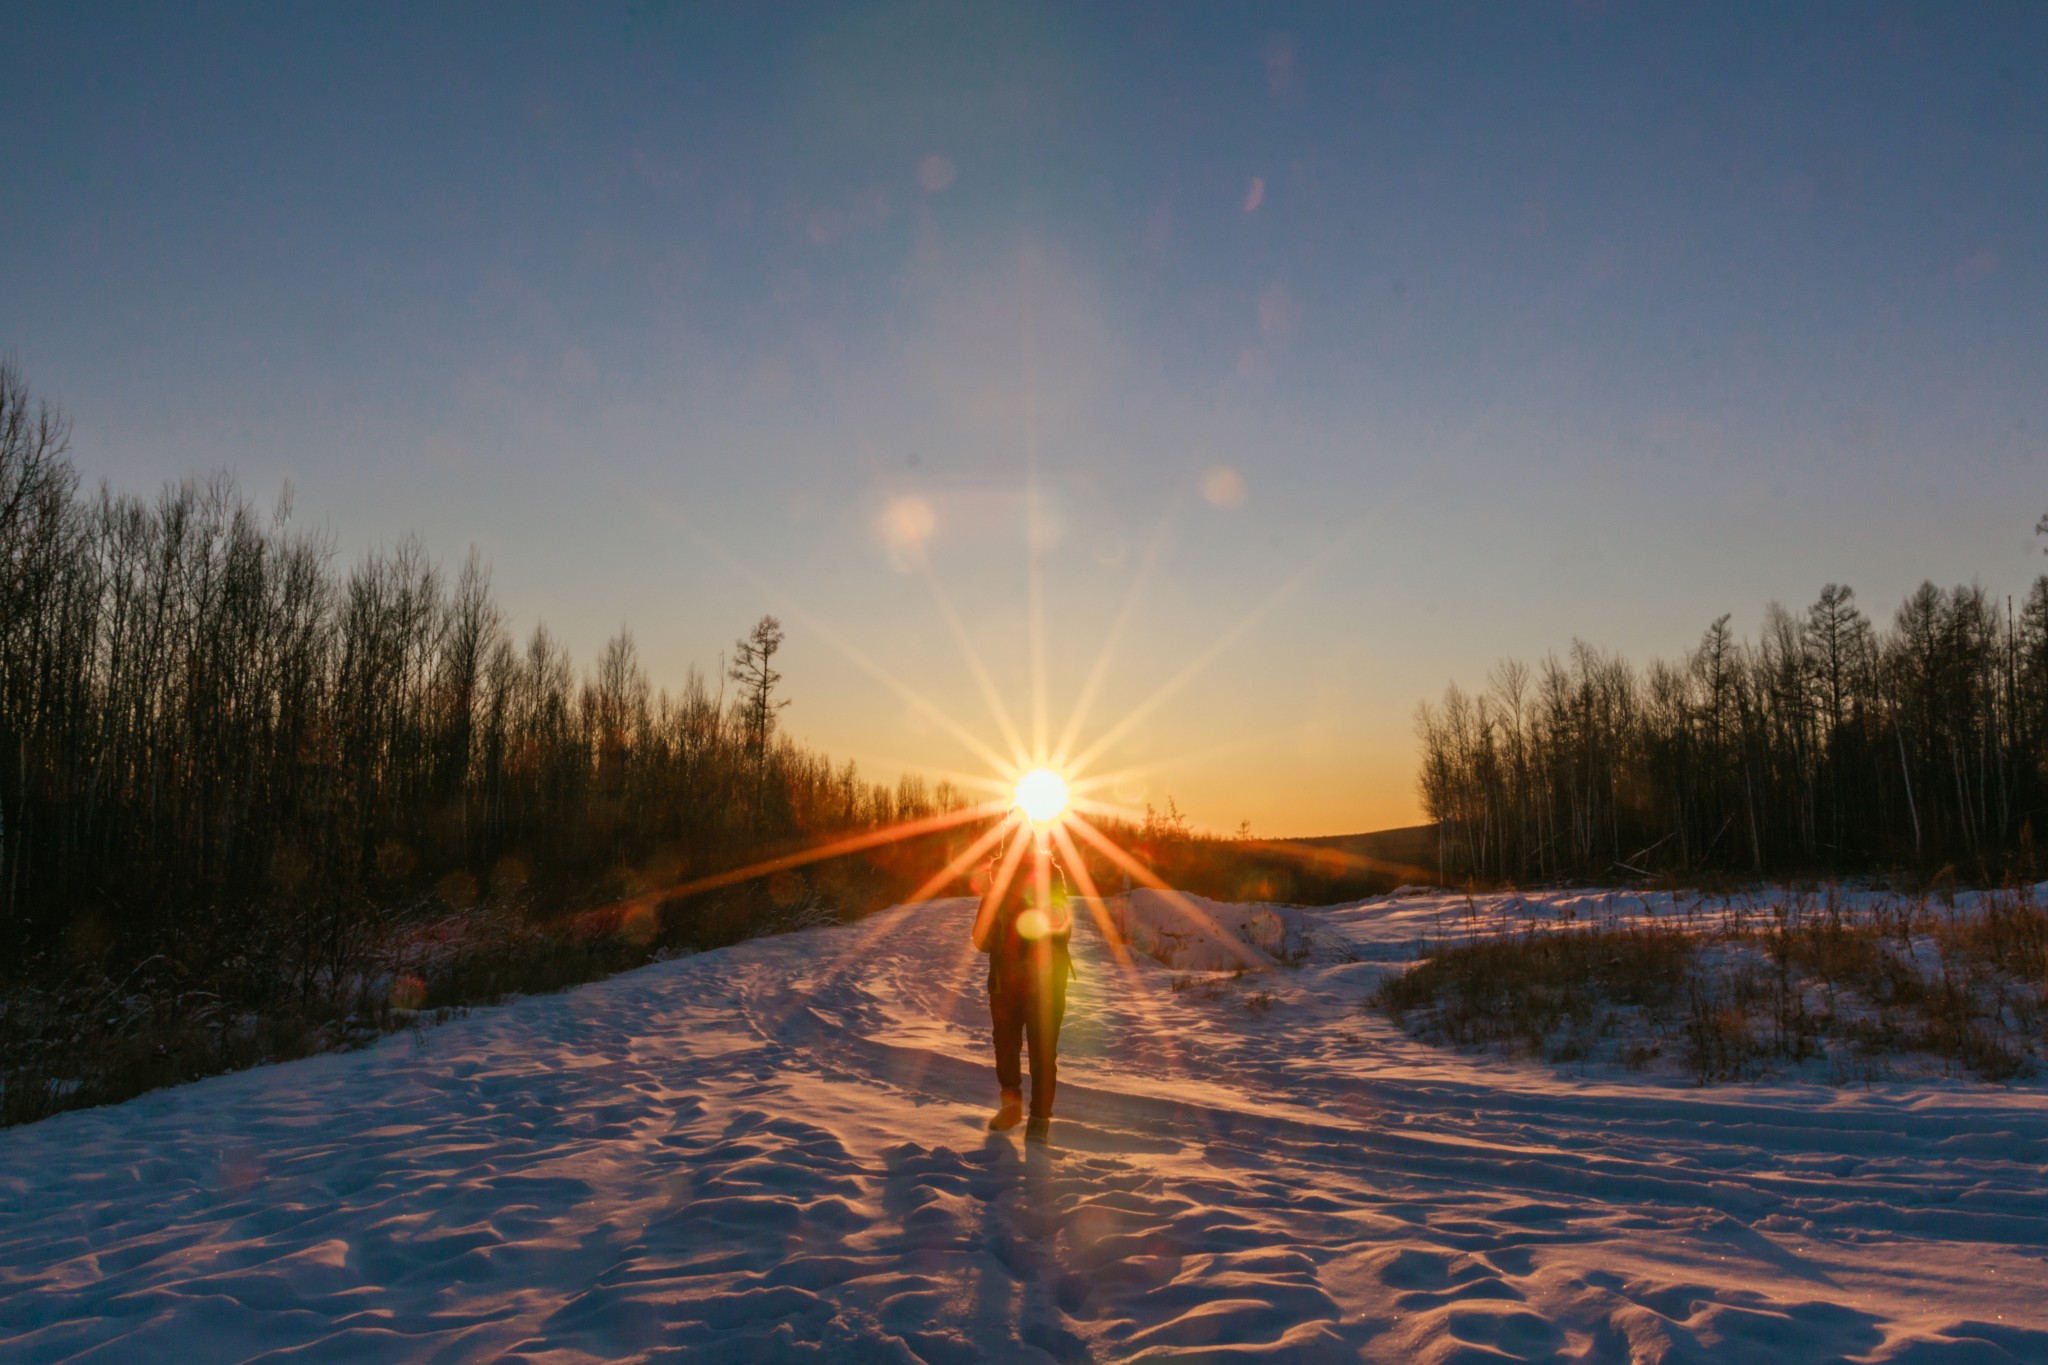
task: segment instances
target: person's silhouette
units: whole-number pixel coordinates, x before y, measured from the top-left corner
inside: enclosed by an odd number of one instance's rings
[[[1070,965],[1071,905],[1064,874],[1051,856],[1047,834],[1022,824],[1009,849],[993,863],[973,928],[973,945],[990,957],[987,984],[1000,1095],[998,1110],[989,1123],[990,1131],[1006,1131],[1025,1118],[1021,1053],[1028,1049],[1031,1086],[1027,1140],[1046,1141],[1057,1085],[1057,1050]]]

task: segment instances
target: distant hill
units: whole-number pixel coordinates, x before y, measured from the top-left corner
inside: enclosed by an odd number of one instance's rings
[[[1438,882],[1436,825],[1429,825],[1356,834],[1295,839],[1233,839],[1210,836],[1136,837],[1129,850],[1161,880],[1176,889],[1225,901],[1327,905],[1351,902],[1385,893],[1404,883],[1431,884]],[[1122,872],[1104,865],[1089,869],[1100,886],[1122,884]]]
[[[1300,848],[1325,850],[1338,855],[1348,861],[1354,859],[1377,865],[1406,881],[1433,882],[1438,881],[1438,826],[1433,823],[1370,832],[1273,841]]]

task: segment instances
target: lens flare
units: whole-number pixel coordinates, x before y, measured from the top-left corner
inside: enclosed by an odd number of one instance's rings
[[[630,936],[668,903],[758,878],[772,878],[769,894],[794,906],[808,891],[796,869],[951,831],[948,860],[889,914],[871,916],[829,961],[827,978],[856,971],[874,943],[895,931],[914,908],[949,888],[970,889],[974,898],[1002,900],[1027,863],[1035,861],[1040,901],[1050,898],[1043,871],[1055,846],[1082,893],[1081,900],[1115,963],[1133,972],[1128,901],[1134,882],[1162,895],[1169,909],[1196,931],[1234,943],[1203,910],[1150,868],[1144,841],[1121,847],[1152,815],[1129,804],[1147,795],[1141,777],[1159,763],[1101,773],[1094,768],[1154,712],[1194,681],[1363,529],[1363,520],[1328,542],[1241,619],[1214,637],[1200,654],[1091,739],[1088,722],[1165,545],[1171,514],[1163,516],[1056,741],[1050,724],[1047,661],[1056,624],[1047,597],[1043,565],[1062,537],[1040,489],[1035,336],[1026,296],[1024,455],[1029,713],[1015,717],[927,554],[939,520],[930,502],[911,493],[894,497],[875,526],[897,569],[922,575],[1001,736],[994,745],[970,727],[666,506],[652,504],[660,515],[690,531],[727,565],[782,602],[787,612],[977,758],[986,771],[947,775],[959,790],[985,789],[990,800],[936,811],[906,812],[903,819],[872,828],[848,816],[846,830],[744,867],[715,872],[632,899],[656,913],[627,916],[621,926]],[[1219,510],[1235,509],[1247,496],[1242,474],[1218,464],[1201,480],[1201,496]],[[1275,285],[1259,298],[1261,331],[1282,336],[1295,326],[1294,300],[1284,285]],[[1074,917],[1064,897],[1052,907],[1021,914],[1016,927],[1025,939],[1041,937]],[[1259,849],[1319,866],[1338,856],[1318,846],[1262,839]],[[954,168],[935,155],[919,168],[928,193],[944,189]],[[492,874],[492,889],[525,879],[508,859]],[[1096,881],[1104,866],[1122,874],[1124,898]],[[962,961],[975,950],[970,937],[961,936]],[[784,1012],[802,1007],[795,994],[781,1006]],[[1247,967],[1263,961],[1243,945]],[[963,845],[959,841],[976,824],[984,827]],[[1247,352],[1263,366],[1264,351]],[[1420,868],[1408,880],[1427,880]]]
[[[1034,768],[1019,778],[1015,788],[1015,806],[1036,826],[1046,826],[1058,819],[1068,806],[1069,792],[1065,780],[1048,768]]]

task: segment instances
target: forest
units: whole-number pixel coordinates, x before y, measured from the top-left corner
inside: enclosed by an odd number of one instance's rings
[[[422,1014],[585,981],[672,952],[718,947],[758,934],[862,916],[922,887],[995,818],[947,781],[872,782],[780,731],[782,626],[762,617],[711,680],[692,668],[677,692],[655,689],[623,627],[584,672],[544,624],[516,641],[475,549],[451,577],[414,538],[341,566],[331,537],[294,528],[289,495],[261,510],[226,477],[176,483],[152,498],[81,488],[63,413],[37,398],[16,368],[0,364],[0,1121],[17,1121],[249,1063],[362,1042]],[[1384,889],[1399,878],[1392,866],[1338,852],[1201,835],[1169,801],[1166,814],[1102,828],[1179,887],[1218,896],[1333,900]],[[802,864],[692,892],[690,885],[781,859]],[[1088,852],[1096,885],[1122,887],[1122,872]],[[826,859],[810,854],[844,839],[862,846]],[[932,892],[968,893],[973,869]]]
[[[2048,575],[2016,602],[1972,585],[1945,590],[1925,582],[1900,604],[1887,627],[1871,622],[1848,587],[1829,583],[1803,615],[1770,605],[1755,641],[1737,640],[1725,615],[1711,623],[1689,655],[1640,667],[1581,642],[1538,665],[1500,662],[1477,694],[1452,685],[1439,703],[1419,707],[1420,795],[1438,830],[1441,874],[1487,883],[1668,877],[1907,873],[1985,882],[2037,876],[2036,823],[2048,808]]]
[[[319,1045],[316,1028],[387,1026],[393,1004],[453,1004],[590,977],[670,948],[710,947],[814,913],[856,914],[921,881],[965,835],[946,832],[663,906],[658,922],[617,933],[606,906],[832,837],[965,808],[958,789],[908,774],[894,784],[871,783],[779,731],[781,626],[764,617],[712,681],[693,669],[676,693],[654,689],[624,628],[585,673],[544,625],[515,641],[476,552],[450,576],[411,538],[340,568],[331,538],[293,528],[288,498],[261,510],[224,477],[169,486],[153,499],[80,487],[63,414],[37,398],[16,368],[0,367],[0,1065],[9,1117]]]

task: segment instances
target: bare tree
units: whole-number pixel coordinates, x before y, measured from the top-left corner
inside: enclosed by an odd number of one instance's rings
[[[729,677],[744,689],[738,702],[746,750],[753,760],[754,772],[751,818],[757,828],[760,823],[770,757],[770,744],[778,713],[788,702],[774,696],[783,676],[771,665],[784,640],[783,628],[773,615],[763,615],[749,635],[736,641],[738,656],[730,669]]]
[[[1545,659],[1524,706],[1515,665],[1498,667],[1488,697],[1476,701],[1451,687],[1441,704],[1418,711],[1419,786],[1451,871],[1487,877],[1604,876],[1645,867],[1845,870],[1895,862],[1968,863],[1983,876],[1999,875],[2004,859],[2032,857],[2032,819],[2048,799],[2048,576],[2003,620],[1981,586],[1916,588],[1881,635],[1859,611],[1849,588],[1830,583],[1802,617],[1768,608],[1757,642],[1738,641],[1726,616],[1713,621],[1683,664],[1654,660],[1644,672],[1575,643],[1568,663]]]

